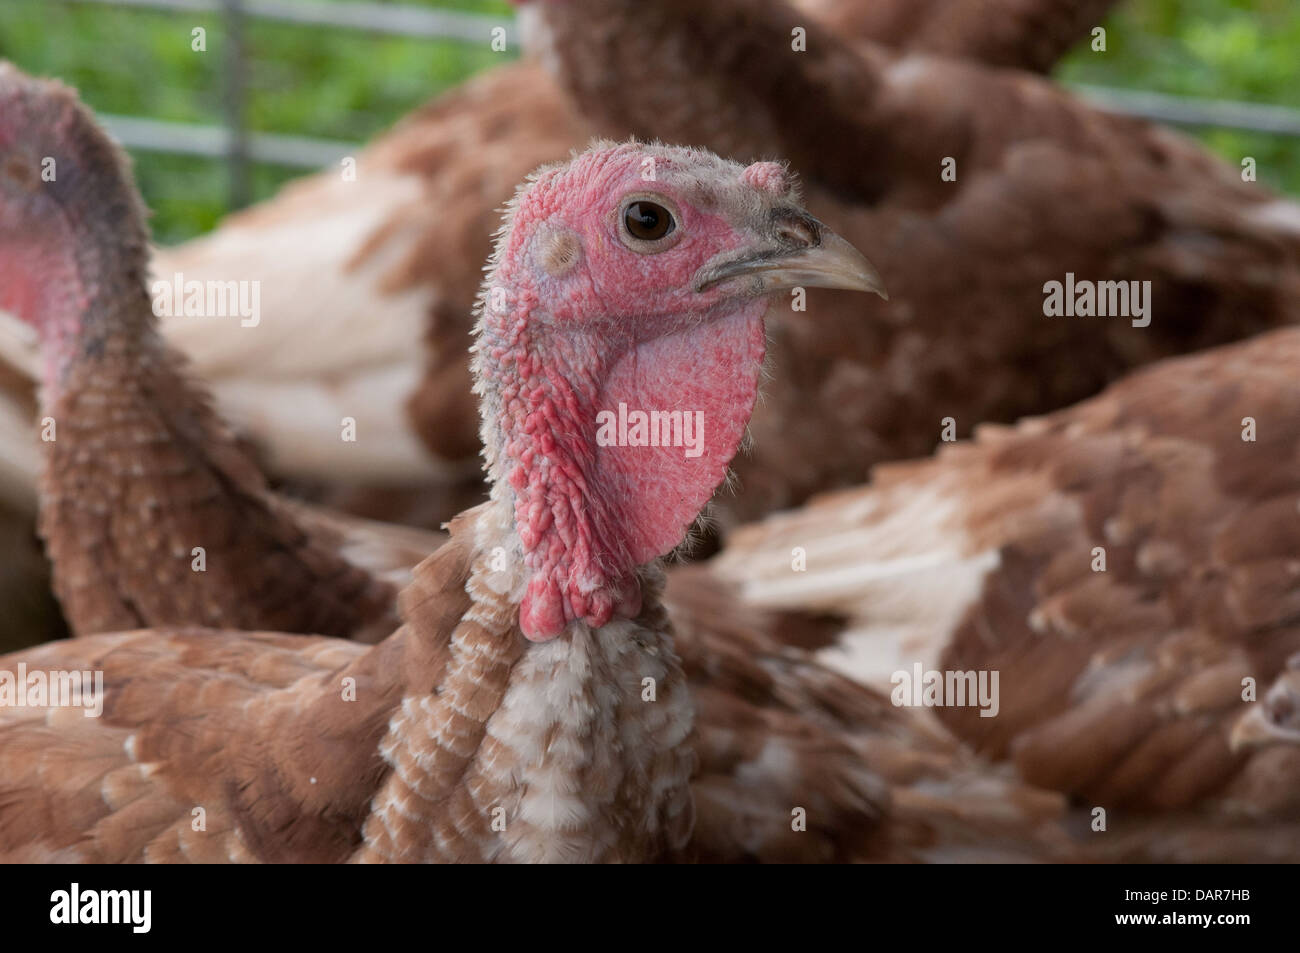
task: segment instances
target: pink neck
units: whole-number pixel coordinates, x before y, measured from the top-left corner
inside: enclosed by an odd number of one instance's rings
[[[496,414],[487,433],[489,446],[495,445],[493,476],[512,494],[514,519],[529,577],[520,620],[525,635],[538,641],[554,637],[577,619],[597,627],[616,617],[633,617],[640,609],[641,594],[636,570],[678,546],[723,477],[742,438],[756,395],[764,348],[763,301],[748,301],[704,322],[694,321],[648,341],[618,340],[617,321],[600,331],[559,331],[532,338],[525,329],[539,320],[487,319],[479,346],[485,357],[481,369]],[[659,446],[633,445],[654,440],[647,428],[635,427],[635,413],[657,414]]]
[[[46,402],[59,399],[72,366],[142,336],[156,335],[155,322],[142,279],[144,268],[141,245],[129,241],[119,248],[101,244],[89,231],[71,239],[69,229],[50,225],[44,234],[26,242],[6,242],[0,249],[0,306],[36,329],[40,337]]]

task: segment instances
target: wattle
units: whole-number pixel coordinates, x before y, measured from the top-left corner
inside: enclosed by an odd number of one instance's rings
[[[762,315],[766,302],[752,302],[734,314],[641,344],[612,367],[596,407],[617,414],[622,403],[631,410],[694,413],[704,422],[702,453],[692,458],[683,446],[613,446],[598,448],[593,483],[618,517],[607,538],[615,539],[632,566],[639,566],[669,552],[677,545],[721,482],[741,442],[755,402],[765,349]]]
[[[635,345],[611,367],[600,390],[585,410],[590,419],[572,422],[591,442],[591,452],[580,459],[556,457],[510,474],[518,496],[517,521],[533,575],[521,606],[521,628],[531,640],[555,638],[575,618],[599,627],[616,615],[634,615],[640,606],[635,570],[674,549],[722,481],[740,444],[757,396],[765,348],[763,320],[766,300],[746,301],[729,314]],[[596,445],[597,419],[603,411],[619,417],[621,404],[630,412],[682,412],[703,420],[703,440],[697,449],[681,445],[632,446],[621,438],[611,446]]]

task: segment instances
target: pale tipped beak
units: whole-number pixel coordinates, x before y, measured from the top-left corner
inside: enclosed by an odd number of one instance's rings
[[[1267,701],[1258,703],[1237,721],[1232,730],[1229,739],[1229,746],[1234,753],[1268,746],[1281,743],[1300,744],[1300,732],[1286,727],[1274,720]]]
[[[738,279],[748,279],[747,290],[756,295],[802,287],[820,287],[876,293],[888,301],[888,295],[881,277],[870,261],[848,242],[810,216],[802,219],[807,227],[798,241],[781,241],[742,256],[708,263],[696,274],[693,285],[696,292],[702,292],[721,283]]]

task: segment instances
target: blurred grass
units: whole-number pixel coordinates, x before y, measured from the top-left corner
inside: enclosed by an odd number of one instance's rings
[[[63,0],[0,0],[0,54],[30,73],[59,77],[79,89],[84,100],[97,111],[187,123],[222,124],[222,17],[68,3]],[[501,62],[505,54],[494,52],[486,45],[394,37],[249,19],[243,27],[250,70],[247,82],[247,120],[249,129],[350,141],[366,141],[410,110],[473,73]],[[134,150],[135,168],[142,192],[154,213],[152,227],[159,242],[177,242],[209,230],[226,211],[227,175],[221,161]],[[309,170],[254,164],[252,179],[255,200],[270,196],[285,182]],[[456,9],[507,16],[512,8],[504,0],[401,0],[408,5]],[[206,28],[207,53],[191,52],[191,30],[198,25]]]
[[[0,54],[29,72],[57,76],[78,87],[91,107],[105,112],[203,124],[221,124],[222,23],[220,15],[167,13],[45,0],[0,0]],[[366,33],[250,20],[244,28],[249,55],[248,122],[251,130],[364,142],[413,108],[471,74],[501,62],[503,56],[482,45],[388,37]],[[1300,1],[1281,0],[1126,0],[1106,22],[1108,51],[1094,54],[1085,41],[1057,70],[1063,80],[1211,98],[1300,106]],[[136,168],[142,191],[155,213],[153,227],[159,242],[178,242],[210,229],[226,210],[227,177],[220,161],[136,151]],[[1197,130],[1207,145],[1236,165],[1246,154],[1257,158],[1260,179],[1300,197],[1300,139],[1224,130]],[[256,164],[253,170],[254,197],[260,200],[306,170]],[[505,0],[399,0],[405,4],[504,15],[511,10]],[[190,52],[190,29],[206,27],[208,53]]]
[[[1085,41],[1059,65],[1055,75],[1059,80],[1154,91],[1173,95],[1251,102],[1300,108],[1300,2],[1296,0],[1135,0],[1120,3],[1106,22],[1108,50],[1104,53],[1093,52]],[[1257,159],[1259,180],[1300,198],[1300,138],[1222,129],[1187,130],[1236,167],[1246,155]]]

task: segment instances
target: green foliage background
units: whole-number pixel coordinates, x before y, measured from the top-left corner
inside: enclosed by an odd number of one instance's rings
[[[1057,68],[1056,77],[1063,81],[1128,88],[1210,99],[1252,102],[1300,108],[1300,0],[1123,0],[1104,24],[1107,29],[1107,53],[1093,53],[1085,41]],[[1247,155],[1257,159],[1259,179],[1300,198],[1300,137],[1271,135],[1224,129],[1187,130],[1234,165]]]
[[[204,124],[221,123],[222,16],[159,12],[56,0],[3,0],[0,4],[0,55],[30,72],[59,77],[78,87],[91,107],[109,113]],[[475,72],[500,62],[501,56],[482,45],[396,38],[358,32],[250,20],[244,29],[250,58],[248,120],[251,130],[364,142],[414,107]],[[1082,43],[1057,70],[1061,80],[1214,98],[1300,106],[1300,1],[1288,0],[1125,0],[1106,22],[1108,51],[1098,54]],[[153,228],[160,242],[180,241],[210,229],[226,210],[227,178],[220,161],[137,151],[134,158],[142,190],[154,213]],[[1246,154],[1258,159],[1260,179],[1300,197],[1300,139],[1223,130],[1196,130],[1207,144],[1235,164]],[[505,15],[511,10],[505,0],[398,0],[405,4]],[[255,198],[263,198],[306,170],[257,164],[253,178]],[[207,29],[208,53],[190,51],[190,29],[200,24]]]

